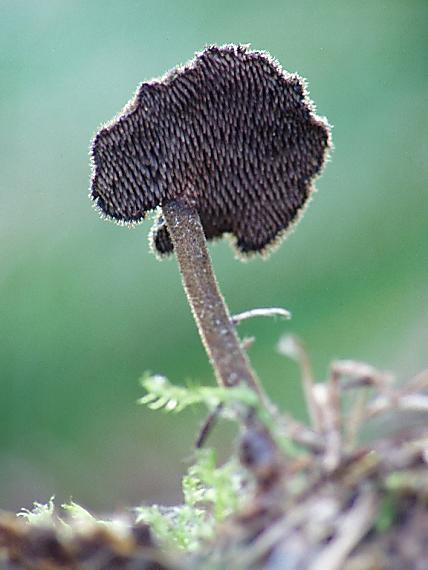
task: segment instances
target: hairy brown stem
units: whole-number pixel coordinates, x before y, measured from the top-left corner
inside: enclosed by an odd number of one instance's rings
[[[218,383],[222,386],[230,387],[237,386],[243,383],[254,390],[264,399],[257,378],[241,345],[227,307],[219,290],[212,267],[200,218],[196,210],[180,201],[176,200],[163,205],[163,213],[176,253],[185,290],[203,343],[215,372]]]

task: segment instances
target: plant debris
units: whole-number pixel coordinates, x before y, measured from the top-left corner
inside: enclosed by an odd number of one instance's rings
[[[195,569],[277,570],[427,570],[428,562],[428,373],[424,373],[398,387],[390,374],[353,361],[339,361],[332,364],[328,379],[322,383],[313,382],[308,356],[298,339],[282,338],[278,348],[300,364],[311,423],[309,427],[279,412],[269,415],[263,406],[254,407],[254,396],[250,389],[175,387],[160,377],[143,380],[148,393],[143,401],[153,407],[172,411],[200,403],[231,420],[239,397],[259,415],[259,423],[249,422],[239,438],[236,456],[230,465],[217,468],[211,450],[202,450],[183,482],[185,505],[175,507],[145,507],[116,521],[98,520],[76,504],[69,505],[64,518],[57,515],[52,501],[45,506],[36,505],[33,511],[20,513],[20,518],[7,513],[0,515],[0,568],[10,569],[103,568],[184,570]],[[283,451],[278,461],[277,450],[266,446],[270,439],[259,433],[262,425]],[[375,418],[394,419],[384,424],[381,433],[376,432]]]

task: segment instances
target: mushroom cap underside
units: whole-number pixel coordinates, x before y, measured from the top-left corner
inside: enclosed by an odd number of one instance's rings
[[[100,130],[94,139],[91,152],[93,169],[91,195],[96,206],[106,217],[125,224],[141,222],[147,212],[174,200],[181,199],[198,210],[207,239],[219,238],[224,234],[230,235],[238,252],[244,255],[256,252],[264,252],[279,241],[301,212],[312,191],[314,178],[320,173],[330,146],[329,126],[325,120],[316,116],[302,79],[286,72],[266,53],[253,51],[243,46],[208,47],[184,67],[175,68],[159,80],[143,83],[120,115]],[[173,250],[167,227],[160,215],[152,230],[152,243],[158,254],[167,254]]]

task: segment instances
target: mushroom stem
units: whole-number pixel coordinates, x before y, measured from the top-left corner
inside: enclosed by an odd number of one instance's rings
[[[179,200],[166,203],[162,208],[165,219],[178,261],[184,287],[203,343],[214,370],[219,386],[232,387],[244,384],[258,393],[263,401],[265,401],[260,385],[247,357],[241,346],[228,309],[218,287],[209,256],[204,232],[197,210]]]

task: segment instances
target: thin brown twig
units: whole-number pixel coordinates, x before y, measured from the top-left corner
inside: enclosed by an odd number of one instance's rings
[[[306,404],[308,409],[311,425],[317,433],[321,431],[321,422],[322,410],[320,410],[315,394],[315,382],[311,364],[309,357],[301,341],[294,336],[288,335],[281,338],[278,344],[278,349],[280,353],[291,358],[297,362],[300,368]]]
[[[197,450],[203,447],[208,437],[212,431],[216,424],[224,404],[220,403],[216,407],[208,416],[204,422],[199,432],[194,445]]]

